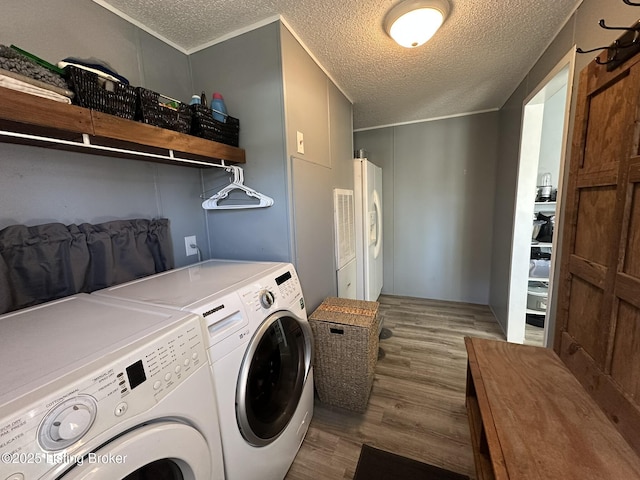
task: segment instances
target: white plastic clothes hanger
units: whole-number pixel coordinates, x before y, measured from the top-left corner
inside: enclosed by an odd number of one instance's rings
[[[244,185],[244,173],[241,167],[230,165],[225,168],[233,173],[233,181],[228,185],[224,187],[218,192],[202,203],[202,208],[207,210],[222,209],[243,209],[268,207],[274,205],[274,200],[270,197],[260,193]],[[219,201],[228,197],[229,193],[235,190],[242,190],[247,196],[259,199],[259,203],[235,204],[219,204]]]

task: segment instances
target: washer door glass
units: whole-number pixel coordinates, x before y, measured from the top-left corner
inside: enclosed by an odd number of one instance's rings
[[[134,472],[126,476],[123,480],[185,480],[182,470],[178,464],[172,460],[168,459],[161,459],[145,465]]]
[[[288,311],[281,311],[273,314],[264,321],[250,342],[241,367],[236,395],[236,414],[241,433],[248,442],[255,446],[264,446],[275,440],[287,426],[297,407],[311,366],[312,356],[312,336],[308,322],[300,319]]]
[[[55,477],[67,480],[189,480],[208,479],[212,477],[209,447],[204,437],[194,428],[183,424],[168,422],[157,422],[148,424],[128,432],[106,444],[94,452],[86,455],[61,477]]]

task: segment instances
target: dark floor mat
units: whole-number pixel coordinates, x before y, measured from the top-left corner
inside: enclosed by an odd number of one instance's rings
[[[355,474],[354,480],[470,480],[467,476],[446,470],[392,453],[377,449],[365,444],[362,447]]]

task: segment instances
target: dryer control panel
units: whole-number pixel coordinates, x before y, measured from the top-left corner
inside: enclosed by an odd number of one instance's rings
[[[199,318],[195,314],[192,318],[175,326],[105,357],[98,367],[95,363],[58,380],[48,387],[49,394],[42,397],[42,391],[12,403],[21,404],[17,413],[6,415],[12,404],[3,408],[3,416],[0,420],[0,478],[39,478],[47,472],[65,470],[73,464],[84,461],[88,452],[124,429],[135,426],[135,416],[147,411],[160,401],[200,367],[207,365],[206,344]]]

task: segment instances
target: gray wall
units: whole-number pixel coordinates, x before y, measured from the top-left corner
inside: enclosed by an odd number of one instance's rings
[[[333,248],[332,188],[352,186],[352,106],[279,21],[187,56],[88,0],[51,3],[41,0],[27,10],[23,3],[12,0],[4,3],[0,42],[20,46],[54,63],[67,56],[94,57],[104,60],[135,85],[143,86],[187,102],[193,92],[205,91],[210,100],[214,90],[223,93],[229,113],[241,120],[240,146],[246,150],[245,184],[274,198],[275,205],[267,209],[203,211],[200,205],[203,189],[210,196],[229,182],[229,174],[220,168],[198,169],[12,145],[0,144],[0,187],[3,209],[0,215],[0,228],[17,223],[32,225],[45,222],[97,222],[120,218],[164,216],[170,219],[177,266],[197,261],[197,256],[185,257],[183,236],[196,235],[204,258],[215,257],[254,260],[290,261],[299,264],[309,307],[313,308],[326,296],[336,294]],[[283,57],[289,59],[288,73],[300,76],[291,80],[289,111],[293,119],[295,111],[304,126],[292,125],[305,132],[308,152],[321,152],[319,165],[294,161],[288,151],[286,130]],[[320,102],[303,87],[310,75],[324,96]],[[311,106],[324,112],[322,128],[303,112]],[[297,216],[294,222],[293,199],[297,200]],[[320,176],[314,168],[326,169]],[[283,48],[281,39],[286,38],[287,46]]]
[[[330,168],[331,162],[329,127],[328,89],[329,78],[316,63],[288,29],[281,25],[281,38],[285,99],[287,150],[289,156],[296,155],[305,160]],[[304,153],[298,153],[297,132],[304,134]]]
[[[292,161],[292,183],[293,187],[296,252],[295,262],[310,314],[327,296],[336,296],[337,290],[334,245],[332,180],[332,169],[294,157]]]
[[[201,181],[199,169],[65,152],[27,146],[0,144],[0,228],[17,223],[32,225],[48,222],[74,223],[87,222],[93,223],[115,219],[165,217],[170,219],[177,266],[197,260],[197,256],[185,257],[183,236],[191,235],[204,239],[207,233],[199,200]],[[69,56],[84,58],[93,57],[104,60],[136,86],[140,85],[183,100],[188,100],[191,94],[188,57],[88,0],[31,1],[27,7],[23,1],[5,0],[2,6],[3,14],[0,20],[0,44],[14,44],[53,63]]]
[[[521,126],[522,102],[525,98],[524,87],[520,86],[501,110],[499,117],[499,135],[498,154],[496,170],[493,233],[493,238],[491,258],[491,283],[489,303],[502,327],[505,333],[507,329],[507,322],[511,247],[514,211],[517,181],[519,142]],[[502,288],[496,288],[497,282],[505,282]]]
[[[182,265],[196,259],[184,256],[182,236],[196,234],[205,256],[291,260],[294,242],[289,181],[292,167],[287,157],[284,123],[284,104],[279,23],[275,23],[224,43],[232,48],[213,47],[188,57],[88,0],[31,1],[28,8],[18,0],[3,1],[0,43],[17,45],[53,62],[67,56],[96,57],[108,62],[135,85],[141,85],[186,101],[193,91],[223,91],[230,112],[241,119],[241,146],[247,150],[246,183],[276,199],[276,205],[270,209],[236,212],[201,212],[199,195],[202,187],[215,189],[226,183],[227,176],[211,168],[201,177],[198,169],[62,152],[40,148],[0,144],[0,197],[3,207],[0,216],[0,228],[16,223],[35,224],[51,221],[69,222],[95,222],[119,218],[165,216],[171,219],[177,263]],[[493,114],[465,119],[455,119],[355,133],[356,148],[367,148],[371,160],[384,168],[385,267],[384,292],[430,296],[486,303],[486,283],[492,280],[488,301],[500,319],[506,319],[506,303],[522,101],[575,43],[586,49],[610,43],[620,32],[601,30],[596,21],[604,17],[610,25],[629,25],[638,17],[638,9],[616,2],[585,1],[500,111],[498,120]],[[335,186],[349,187],[352,176],[349,160],[332,164],[322,195]],[[455,240],[446,250],[451,272],[443,274],[440,259],[430,256],[439,239],[428,240],[434,229]],[[442,186],[433,182],[440,175],[445,183],[464,192],[462,206],[437,193]],[[474,130],[500,130],[495,166],[490,153],[496,138],[491,132],[476,146],[468,144],[468,137],[477,142]],[[341,105],[340,92],[329,83],[329,101]],[[577,57],[577,71],[592,60],[592,54]],[[476,167],[466,163],[473,150],[481,159]],[[469,245],[458,234],[470,235],[481,243]],[[333,159],[335,131],[330,120],[331,155]],[[428,143],[424,140],[431,131],[441,132]],[[481,272],[491,257],[491,275]],[[494,238],[489,252],[484,244],[485,238]],[[406,193],[416,188],[417,199]],[[447,158],[443,163],[436,160],[440,154]],[[412,172],[423,175],[419,183]],[[495,168],[496,176],[487,177]]]
[[[229,113],[240,118],[240,146],[246,150],[245,184],[275,199],[274,206],[264,209],[219,211],[213,210],[206,213],[212,256],[232,259],[287,261],[295,263],[310,312],[325,298],[337,293],[335,274],[332,193],[334,187],[348,188],[353,183],[352,158],[352,119],[351,104],[321,70],[280,21],[270,24],[190,55],[194,91],[204,90],[210,99],[213,91],[222,92]],[[212,170],[204,173],[205,188],[212,194],[227,183],[227,174]],[[296,153],[295,133],[299,130],[305,134],[305,154]],[[321,111],[323,115],[312,115],[313,111]]]
[[[486,304],[489,298],[489,278],[492,237],[495,167],[498,135],[498,113],[487,113],[476,115],[356,132],[354,141],[355,149],[365,148],[370,160],[383,168],[383,226],[385,273],[383,292],[389,294]]]
[[[332,188],[352,189],[354,181],[353,156],[353,115],[352,104],[332,82],[328,81],[330,137],[330,145],[332,174]]]
[[[305,294],[310,311],[314,310],[327,296],[337,296],[333,199],[333,188],[353,189],[352,111],[351,104],[330,81],[327,81],[329,100],[329,118],[331,137],[329,167],[305,160],[295,156],[292,160],[292,175],[296,255],[296,265]]]
[[[206,213],[211,245],[211,256],[221,258],[254,260],[291,261],[291,237],[289,219],[290,214],[284,129],[284,109],[279,22],[268,25],[190,55],[194,92],[205,91],[210,100],[214,91],[222,93],[229,114],[240,119],[240,146],[246,150],[246,163],[243,167],[246,185],[273,198],[275,202],[272,207],[247,210],[211,210]],[[205,188],[211,195],[228,183],[229,175],[219,169],[211,169],[204,172]]]
[[[603,2],[599,0],[585,0],[531,70],[500,111],[500,133],[496,183],[496,201],[494,207],[494,239],[491,267],[491,286],[489,303],[505,331],[508,311],[509,262],[512,236],[516,185],[523,104],[524,100],[540,83],[566,54],[576,46],[586,49],[607,45],[620,35],[620,31],[603,30],[598,24],[599,19],[604,18],[609,26],[629,26],[636,21],[640,12],[639,8],[625,5],[622,1]],[[573,96],[569,129],[570,134],[565,166],[565,183],[570,162],[570,145],[572,134],[579,73],[595,56],[595,54],[576,55]],[[555,301],[552,299],[550,323],[554,322]],[[555,225],[562,225],[562,211]],[[562,231],[559,227],[556,231],[561,240]],[[562,255],[561,249],[557,250],[556,255]],[[551,335],[549,339],[551,345],[553,340]]]
[[[287,152],[291,162],[291,177],[293,208],[295,262],[309,311],[313,311],[326,297],[337,295],[333,201],[333,188],[353,188],[352,105],[316,64],[288,30],[282,25],[281,34],[285,93]],[[299,130],[304,133],[305,154],[297,153],[296,134]]]

